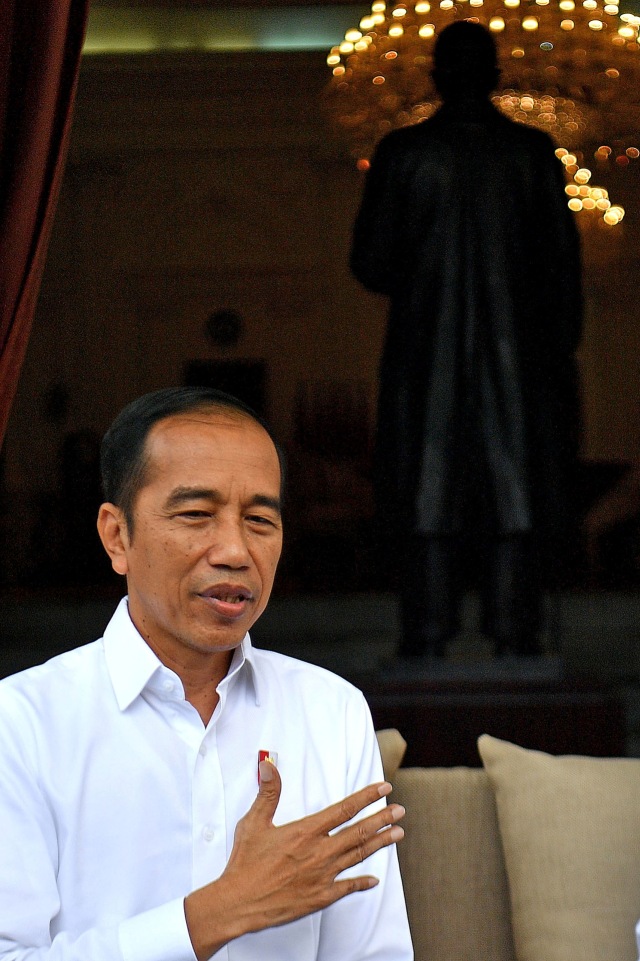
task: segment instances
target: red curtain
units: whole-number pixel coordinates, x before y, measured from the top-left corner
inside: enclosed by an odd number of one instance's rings
[[[0,445],[3,439],[30,333],[63,171],[88,10],[89,0],[0,0]]]

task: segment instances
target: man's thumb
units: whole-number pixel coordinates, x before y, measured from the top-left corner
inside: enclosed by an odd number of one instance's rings
[[[281,788],[281,781],[279,773],[275,765],[270,760],[262,760],[259,764],[259,791],[254,806],[259,808],[262,813],[266,814],[269,818],[273,817],[280,798]]]

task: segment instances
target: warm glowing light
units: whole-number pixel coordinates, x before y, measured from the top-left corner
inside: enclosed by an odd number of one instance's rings
[[[612,206],[604,213],[603,218],[608,225],[618,225],[624,216],[624,209],[619,206]]]
[[[508,118],[546,131],[554,140],[567,177],[566,200],[588,224],[593,217],[612,226],[622,221],[624,209],[612,203],[605,188],[591,186],[595,174],[626,176],[640,175],[640,144],[636,135],[640,125],[640,17],[628,13],[619,17],[619,0],[495,0],[392,0],[372,0],[370,15],[361,17],[358,28],[345,32],[343,44],[332,48],[326,59],[332,74],[329,86],[336,93],[328,107],[351,144],[352,156],[362,171],[378,140],[390,130],[427,119],[438,109],[439,97],[431,82],[434,38],[452,21],[464,19],[487,25],[492,32],[511,38],[500,51],[501,84],[491,99]],[[606,139],[616,137],[614,152]],[[591,161],[594,173],[586,166]]]
[[[358,170],[365,172],[369,169],[371,165],[369,160],[366,158],[359,158],[356,165]]]

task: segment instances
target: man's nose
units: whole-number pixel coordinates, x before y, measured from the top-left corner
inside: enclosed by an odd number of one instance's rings
[[[216,527],[216,536],[208,551],[208,560],[211,566],[223,566],[237,569],[247,566],[250,562],[250,558],[245,527],[241,519],[219,517]]]

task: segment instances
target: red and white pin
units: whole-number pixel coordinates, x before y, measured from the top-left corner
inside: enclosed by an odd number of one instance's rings
[[[260,784],[260,763],[263,761],[267,761],[277,767],[278,761],[278,756],[277,752],[262,749],[258,751],[258,769],[257,774],[258,780],[258,784]]]

